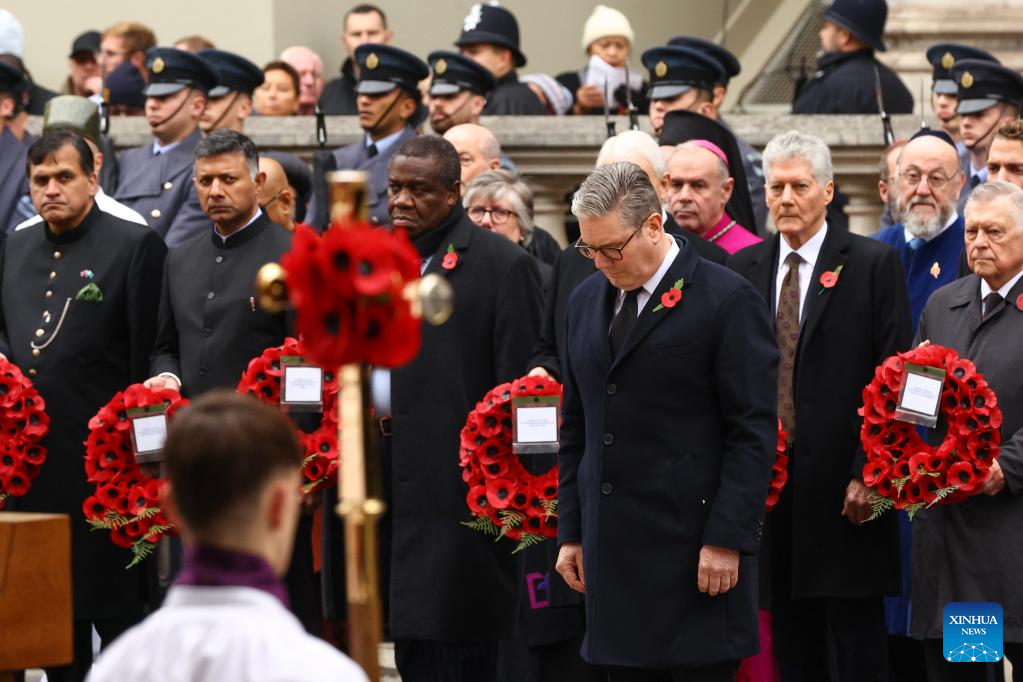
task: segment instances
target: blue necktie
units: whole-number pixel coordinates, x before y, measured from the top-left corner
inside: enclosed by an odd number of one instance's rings
[[[917,237],[913,237],[908,243],[910,250],[915,251],[919,250],[926,242],[924,239]]]

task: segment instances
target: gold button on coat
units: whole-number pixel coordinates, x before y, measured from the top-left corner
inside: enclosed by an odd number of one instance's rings
[[[155,218],[159,218],[161,215],[161,211],[158,209],[153,209],[151,212],[151,217]]]

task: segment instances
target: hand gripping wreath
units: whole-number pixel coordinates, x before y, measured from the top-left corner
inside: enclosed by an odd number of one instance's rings
[[[531,474],[512,451],[513,435],[511,401],[516,396],[562,396],[562,387],[558,382],[543,377],[527,376],[512,382],[500,385],[489,391],[469,415],[461,433],[460,463],[463,481],[468,485],[467,505],[475,518],[462,524],[498,539],[505,537],[519,541],[514,553],[527,547],[557,536],[557,496],[558,474],[557,465],[542,475]]]
[[[31,481],[37,476],[46,457],[46,449],[39,442],[49,433],[49,418],[45,411],[45,402],[27,377],[13,364],[6,359],[0,359],[0,509],[3,509],[6,499],[25,495],[31,486]]]
[[[363,223],[335,223],[322,236],[307,228],[296,228],[292,249],[280,259],[287,276],[289,296],[296,310],[296,330],[305,341],[305,355],[324,368],[336,368],[348,363],[363,362],[382,367],[398,367],[415,357],[420,347],[420,321],[412,313],[411,303],[404,295],[404,286],[420,277],[420,258],[402,229],[392,232]]]
[[[912,516],[921,509],[937,504],[949,504],[961,502],[974,493],[985,480],[993,461],[998,457],[1002,416],[995,394],[971,361],[959,357],[954,350],[936,345],[926,345],[888,358],[875,371],[875,379],[863,390],[861,441],[868,460],[863,472],[864,483],[880,496],[873,503],[872,520],[890,508],[906,509]],[[946,377],[941,397],[939,419],[948,426],[943,441],[936,448],[925,443],[914,424],[895,420],[894,415],[906,362],[945,369]]]
[[[172,389],[151,389],[139,384],[134,384],[118,393],[88,422],[90,431],[86,440],[85,469],[88,481],[96,485],[96,492],[86,499],[82,508],[93,530],[109,530],[111,539],[118,546],[131,549],[133,557],[127,568],[135,566],[155,550],[157,543],[163,536],[177,532],[159,507],[163,481],[144,474],[135,459],[131,442],[131,419],[128,412],[135,408],[144,408],[161,404],[165,406],[168,423],[173,420],[173,415],[189,402]]]
[[[307,481],[302,490],[307,494],[312,494],[337,482],[338,456],[338,419],[337,400],[339,385],[336,373],[324,369],[323,408],[320,425],[313,433],[298,433],[306,452],[303,469],[303,473]],[[305,344],[289,336],[282,346],[267,349],[259,356],[251,360],[236,388],[238,393],[247,393],[274,407],[280,407],[282,373],[281,358],[289,356],[305,356]]]

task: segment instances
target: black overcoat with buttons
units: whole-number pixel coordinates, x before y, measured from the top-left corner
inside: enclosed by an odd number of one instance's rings
[[[586,633],[581,654],[593,664],[650,668],[686,668],[739,659],[757,652],[757,561],[777,433],[775,396],[778,353],[766,305],[752,286],[730,270],[701,258],[679,237],[681,250],[636,320],[616,358],[612,356],[608,336],[616,290],[599,271],[585,280],[569,298],[563,420],[559,458],[559,543],[582,541],[586,586]],[[712,597],[697,591],[699,550],[706,544],[740,551],[738,585],[726,594]],[[665,292],[683,278],[680,302],[655,311]]]
[[[151,228],[163,237],[168,247],[173,248],[183,244],[197,234],[206,232],[210,222],[201,209],[193,182],[194,168],[193,155],[201,137],[197,129],[170,150],[154,155],[152,142],[122,152],[118,161],[118,182],[114,198],[140,213]]]
[[[793,373],[796,433],[789,461],[788,480],[768,521],[771,569],[775,592],[780,598],[869,597],[900,594],[901,584],[897,514],[889,514],[863,525],[853,525],[841,513],[850,479],[861,479],[865,456],[860,444],[862,389],[874,378],[874,371],[887,357],[910,347],[912,329],[905,276],[897,251],[885,244],[829,226],[814,269],[804,303]],[[775,314],[775,285],[781,237],[777,236],[731,255],[727,265],[749,279]],[[822,274],[842,268],[835,285],[828,289],[819,284]]]
[[[164,275],[160,305],[158,337],[152,361],[152,375],[170,371],[182,380],[182,395],[193,398],[213,388],[235,388],[250,360],[268,348],[278,346],[292,333],[292,315],[283,313],[269,313],[261,309],[256,300],[255,282],[258,271],[266,263],[277,262],[291,247],[291,233],[262,215],[250,224],[224,241],[207,220],[206,232],[168,254]]]
[[[94,206],[83,222],[71,232],[56,236],[42,222],[8,235],[0,259],[0,351],[29,375],[45,401],[52,425],[44,443],[48,456],[26,497],[14,498],[9,509],[69,514],[71,523],[74,614],[77,619],[141,617],[144,571],[125,571],[131,553],[112,544],[108,533],[91,532],[81,506],[96,489],[86,481],[83,457],[89,419],[119,391],[146,378],[155,333],[161,273],[166,251],[163,241],[150,229],[104,213]],[[77,293],[91,281],[102,291],[102,301],[75,300]]]

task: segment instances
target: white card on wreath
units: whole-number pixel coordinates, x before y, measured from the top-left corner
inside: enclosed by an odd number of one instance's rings
[[[521,406],[516,409],[516,442],[521,443],[549,443],[558,441],[558,409],[553,406],[526,407]]]
[[[323,371],[320,367],[297,365],[285,365],[283,369],[282,392],[282,403],[319,403],[322,398],[322,391]]]
[[[165,414],[160,413],[149,416],[141,416],[133,418],[132,425],[136,453],[142,454],[162,451],[167,437],[167,422]]]

